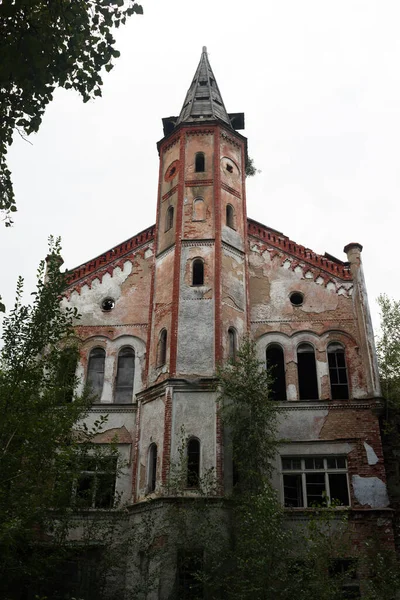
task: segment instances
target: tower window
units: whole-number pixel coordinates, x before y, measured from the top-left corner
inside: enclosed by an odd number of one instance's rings
[[[195,286],[199,286],[204,284],[204,263],[202,259],[198,258],[193,261],[192,268],[192,285]]]
[[[313,346],[308,343],[303,343],[298,346],[297,353],[298,372],[299,392],[300,400],[306,400],[319,399],[318,390],[316,366],[315,353]]]
[[[287,400],[286,391],[285,369],[284,358],[284,353],[282,347],[277,344],[271,344],[267,347],[266,354],[266,364],[271,376],[270,397],[271,400]]]
[[[228,163],[227,165],[226,163],[226,169],[229,173],[233,173],[233,167],[232,165]],[[219,104],[221,104],[220,102]]]
[[[169,206],[166,213],[165,228],[165,232],[169,231],[173,226],[174,213],[174,209],[173,206]]]
[[[226,210],[226,225],[231,228],[234,229],[234,210],[232,205],[228,204],[227,203]]]
[[[195,172],[204,172],[205,170],[205,156],[203,152],[197,152],[195,156]]]
[[[157,445],[154,443],[152,443],[149,448],[148,457],[148,492],[150,493],[155,491],[156,485],[157,463]]]
[[[205,207],[204,200],[201,198],[196,198],[193,203],[193,220],[196,221],[201,221],[205,219]]]
[[[237,346],[237,335],[236,330],[232,327],[231,326],[228,330],[228,337],[229,347],[228,352],[229,360],[234,361],[236,360]]]
[[[96,400],[99,400],[101,396],[103,388],[104,378],[105,354],[105,349],[97,347],[91,350],[89,357],[87,377],[87,384],[91,390],[92,393],[96,396]]]
[[[115,403],[131,403],[132,399],[134,379],[135,361],[135,353],[133,349],[129,347],[125,347],[120,350],[118,358],[115,393]]]
[[[159,340],[157,350],[157,367],[163,366],[166,362],[167,342],[167,331],[164,327],[164,329],[162,329],[159,336]]]
[[[196,488],[199,486],[200,466],[200,443],[198,439],[194,438],[190,438],[188,442],[187,449],[187,488]]]
[[[330,377],[331,395],[332,399],[349,399],[349,392],[347,372],[344,347],[338,343],[330,343],[327,350],[328,354],[329,373]]]

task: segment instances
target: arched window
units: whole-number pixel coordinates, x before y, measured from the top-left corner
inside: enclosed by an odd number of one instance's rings
[[[105,349],[97,347],[91,350],[89,357],[88,366],[87,379],[87,383],[90,388],[92,393],[95,395],[97,400],[100,400],[103,388],[104,378],[105,354]]]
[[[192,285],[196,286],[197,285],[203,285],[204,283],[204,264],[202,259],[198,258],[193,261],[192,266]]]
[[[198,221],[205,220],[205,207],[204,200],[201,198],[196,198],[193,203],[193,219],[194,221]]]
[[[204,172],[205,170],[205,156],[203,152],[197,152],[195,156],[195,172]]]
[[[332,399],[349,399],[349,392],[345,353],[345,348],[339,343],[330,343],[327,350],[328,354],[329,373],[330,377],[331,395]]]
[[[165,228],[165,232],[169,231],[173,226],[174,210],[173,206],[169,206],[166,213]]]
[[[118,356],[117,371],[115,389],[115,403],[131,403],[132,399],[134,379],[135,363],[135,353],[133,349],[129,347],[125,347],[120,350]]]
[[[234,229],[234,210],[232,205],[228,204],[227,203],[226,210],[226,225],[231,228]]]
[[[59,388],[57,393],[59,397],[59,403],[63,404],[67,402],[72,402],[76,380],[75,376],[78,359],[78,350],[74,347],[66,347],[61,352],[57,369],[57,375],[59,384]]]
[[[231,361],[235,361],[236,359],[237,347],[237,334],[236,330],[232,327],[231,326],[228,330],[228,356]]]
[[[287,400],[286,391],[285,368],[283,348],[277,344],[270,344],[266,350],[266,364],[270,374],[272,382],[270,388],[270,400]]]
[[[303,343],[298,346],[297,351],[298,380],[299,384],[299,396],[300,400],[306,400],[319,399],[316,367],[315,352],[313,346],[308,343]]]
[[[149,448],[148,455],[148,482],[147,487],[149,493],[154,492],[156,487],[157,469],[157,445],[154,443],[152,443]]]
[[[195,488],[199,486],[200,466],[200,443],[198,439],[194,438],[190,438],[188,442],[187,449],[187,488]]]
[[[167,331],[165,328],[160,331],[158,346],[157,351],[157,365],[158,367],[162,366],[166,363],[167,343]]]

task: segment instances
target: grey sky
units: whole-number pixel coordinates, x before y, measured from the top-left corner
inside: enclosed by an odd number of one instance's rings
[[[207,45],[209,58],[228,112],[245,112],[249,152],[261,173],[247,182],[248,216],[285,233],[292,239],[320,253],[327,251],[345,261],[343,246],[353,240],[364,244],[363,259],[375,327],[378,322],[375,298],[382,291],[399,300],[400,284],[397,277],[400,119],[400,3],[396,0],[260,0],[236,1],[143,0],[145,16],[132,18],[127,26],[116,33],[121,56],[111,73],[104,75],[103,98],[84,105],[75,93],[59,90],[48,109],[40,133],[31,137],[33,147],[17,137],[9,155],[19,210],[13,228],[0,230],[0,250],[3,258],[0,292],[10,308],[18,274],[25,276],[27,292],[33,288],[37,263],[46,253],[48,234],[62,235],[65,267],[72,268],[155,223],[158,168],[157,142],[162,136],[161,117],[178,114],[200,57],[202,46]]]

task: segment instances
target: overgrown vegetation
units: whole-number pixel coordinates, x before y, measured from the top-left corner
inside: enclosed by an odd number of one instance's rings
[[[76,0],[69,2],[62,0],[1,0],[0,5],[0,211],[7,227],[12,224],[11,215],[17,210],[11,177],[6,158],[8,148],[12,143],[15,132],[28,135],[39,130],[46,107],[51,101],[56,87],[76,90],[82,97],[84,102],[101,95],[102,78],[100,74],[103,68],[109,72],[113,67],[113,60],[119,56],[111,29],[126,23],[130,15],[143,13],[142,7],[133,0]]]

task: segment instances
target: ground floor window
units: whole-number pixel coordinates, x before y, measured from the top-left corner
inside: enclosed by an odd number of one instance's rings
[[[282,457],[282,470],[284,503],[284,507],[309,507],[322,505],[349,506],[349,490],[347,472],[347,459],[343,456],[320,457]]]
[[[203,584],[200,579],[201,572],[203,567],[203,550],[200,549],[188,551],[184,549],[180,549],[178,552],[177,575],[177,579],[178,597],[183,600],[201,600],[204,596]]]
[[[79,508],[99,508],[103,509],[112,508],[114,504],[115,491],[117,468],[117,457],[104,457],[100,458],[91,456],[85,458],[78,476],[74,485],[74,499],[75,505]]]

